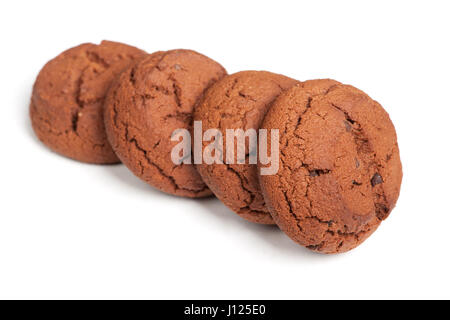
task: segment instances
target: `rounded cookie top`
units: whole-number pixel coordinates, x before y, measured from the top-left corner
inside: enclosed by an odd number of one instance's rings
[[[189,164],[173,164],[171,157],[172,148],[180,142],[171,140],[172,135],[176,129],[190,130],[192,123],[192,113],[195,104],[207,88],[226,74],[225,70],[220,64],[205,56],[190,50],[174,50],[165,52],[157,52],[139,61],[122,73],[110,90],[105,106],[105,124],[109,140],[119,158],[134,174],[149,184],[165,192],[176,195],[188,197],[202,197],[212,194],[204,183],[193,165]]]
[[[285,76],[264,71],[244,71],[227,76],[212,86],[206,93],[195,109],[194,116],[194,121],[201,121],[203,131],[210,129],[217,129],[221,132],[223,139],[223,147],[228,146],[226,129],[241,129],[245,131],[253,128],[257,134],[263,118],[271,103],[282,91],[291,87],[298,81]],[[204,162],[196,166],[203,179],[216,196],[230,208],[242,217],[250,221],[265,224],[272,224],[273,220],[266,208],[263,197],[260,191],[256,164],[250,164],[249,157],[249,140],[247,139],[245,145],[245,164],[238,163],[238,156],[237,147],[234,147],[233,159],[232,163],[226,161],[224,151],[223,154],[222,163],[207,164]],[[212,142],[203,141],[203,150]],[[237,145],[238,139],[234,138],[231,142]]]
[[[40,72],[34,85],[30,106],[30,115],[33,128],[38,138],[52,150],[73,159],[89,163],[97,163],[101,164],[114,163],[119,161],[107,140],[103,118],[103,104],[108,88],[112,82],[124,68],[128,67],[131,62],[143,56],[145,52],[137,48],[120,43],[108,41],[102,41],[99,45],[88,43],[69,49],[47,63]]]
[[[284,232],[295,241],[312,250],[324,253],[335,253],[348,251],[357,246],[373,233],[394,207],[398,197],[402,178],[402,171],[395,129],[386,111],[375,101],[358,89],[332,80],[311,80],[296,86],[280,95],[267,114],[261,128],[280,130],[279,171],[273,175],[260,175],[260,181],[262,190],[268,207],[275,221]]]

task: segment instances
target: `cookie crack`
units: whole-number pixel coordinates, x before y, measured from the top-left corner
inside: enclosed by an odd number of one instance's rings
[[[172,82],[172,89],[174,97],[175,102],[178,108],[182,108],[182,104],[181,99],[182,90],[177,81],[175,78],[174,74],[173,73],[169,75],[168,80]]]
[[[290,166],[285,163],[285,154],[284,150],[288,145],[288,140],[286,140],[279,152],[283,155],[280,158],[284,168],[292,174],[301,169],[307,170],[308,174],[305,178],[306,187],[305,198],[309,203],[305,207],[309,215],[304,217],[298,216],[295,212],[294,207],[288,193],[280,186],[280,189],[285,199],[289,212],[296,222],[296,225],[301,233],[304,229],[301,225],[308,220],[313,220],[326,226],[325,232],[333,236],[338,235],[345,238],[341,240],[337,247],[337,248],[341,248],[346,238],[351,237],[359,241],[360,236],[370,231],[365,229],[352,232],[340,229],[336,230],[332,229],[336,222],[332,220],[322,220],[321,218],[314,214],[314,205],[310,195],[310,191],[312,179],[332,173],[332,169],[322,168],[315,168],[309,164],[302,162],[302,164],[294,170]],[[284,128],[284,136],[291,130],[293,135],[302,140],[303,139],[297,132],[302,123],[302,119],[305,117],[306,113],[310,111],[314,96],[310,96],[306,102],[303,112],[294,119],[287,123]],[[326,239],[318,243],[308,245],[307,248],[320,251],[325,244],[330,240]],[[355,121],[349,117],[345,117],[350,119],[350,123],[355,123]],[[334,87],[334,86],[328,89],[327,94]],[[281,180],[280,185],[282,185]]]
[[[183,190],[195,193],[199,193],[203,191],[207,188],[206,186],[200,189],[192,189],[184,187],[182,187],[177,184],[175,179],[171,176],[166,174],[162,168],[154,162],[152,160],[148,155],[148,151],[141,147],[139,145],[138,141],[134,138],[127,140],[131,143],[136,147],[136,149],[142,153],[148,164],[149,165],[154,168],[158,171],[160,175],[167,179],[172,185],[175,189],[176,190]],[[139,164],[141,168],[141,173],[145,172],[144,171],[144,167],[143,164],[139,160]]]
[[[369,139],[365,133],[360,123],[351,117],[349,113],[342,108],[335,104],[331,103],[332,106],[343,114],[352,127],[350,131],[354,138],[355,143],[357,147],[357,151],[358,155],[363,153],[368,154],[374,154],[372,162],[366,164],[369,166],[375,167],[376,171],[370,182],[372,186],[372,194],[376,217],[379,221],[386,219],[388,216],[390,211],[384,189],[382,185],[383,182],[381,177],[378,172],[377,172],[379,167],[383,167],[373,150],[369,141]],[[380,185],[381,193],[377,193],[374,189],[375,185]],[[374,179],[378,177],[381,178],[381,182],[373,183]],[[365,159],[362,156],[361,159]]]
[[[97,52],[88,50],[87,52],[86,50],[86,57],[90,63],[99,65],[106,69],[110,66]]]
[[[148,151],[140,146],[136,138],[128,139],[128,128],[132,125],[125,121],[121,121],[125,131],[125,140],[133,144],[136,148],[144,157],[148,165],[156,169],[160,175],[166,179],[172,185],[175,190],[181,190],[190,192],[197,194],[203,192],[209,188],[204,184],[202,188],[198,189],[194,189],[180,186],[177,182],[175,178],[165,173],[163,169],[156,163],[152,160],[148,153]],[[151,94],[140,95],[136,87],[136,74],[135,67],[132,67],[130,71],[128,80],[134,92],[133,96],[139,96],[142,98],[151,98]],[[161,86],[153,85],[147,90],[151,91],[153,90],[166,95],[170,94],[168,89]],[[177,112],[173,115],[168,115],[167,118],[172,117],[183,120],[187,118],[187,114],[182,112]],[[114,102],[113,107],[114,116],[113,116],[115,127],[119,127],[118,122],[118,112],[116,104]],[[143,163],[139,159],[138,163],[141,170],[141,175],[144,173],[145,167]],[[163,54],[155,64],[154,68],[157,68],[164,56]],[[160,144],[161,140],[160,138],[152,147],[155,148]],[[181,102],[177,105],[181,106]]]
[[[75,101],[77,105],[77,107],[74,111],[72,115],[71,124],[72,131],[81,139],[77,132],[78,128],[79,115],[81,110],[84,106],[84,103],[81,98],[81,89],[83,85],[83,77],[86,71],[89,67],[89,65],[82,70],[79,78],[77,81],[77,85],[75,95]]]
[[[241,185],[241,188],[247,193],[250,198],[250,200],[248,200],[245,198],[243,198],[243,200],[246,204],[246,206],[241,207],[240,210],[247,208],[247,207],[250,208],[250,207],[253,202],[255,198],[255,196],[253,192],[246,187],[244,182],[245,178],[245,177],[241,175],[238,171],[231,167],[231,165],[227,164],[224,163],[225,166],[227,170],[235,174],[239,180]],[[250,210],[254,211],[251,209],[250,209]]]

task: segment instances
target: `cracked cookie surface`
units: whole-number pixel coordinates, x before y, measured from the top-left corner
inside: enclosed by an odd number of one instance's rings
[[[381,105],[356,88],[330,80],[311,80],[297,85],[279,96],[263,121],[262,128],[280,130],[280,165],[278,173],[274,175],[260,176],[261,188],[267,205],[275,221],[288,236],[298,243],[312,250],[323,253],[338,253],[353,249],[370,236],[390,213],[398,199],[402,177],[402,171],[395,129],[388,115]]]
[[[88,43],[69,49],[47,63],[40,72],[34,85],[30,106],[30,115],[33,128],[39,139],[52,150],[70,158],[84,162],[102,164],[115,163],[119,162],[107,139],[104,127],[103,114],[103,105],[106,94],[110,85],[119,74],[135,60],[145,55],[144,51],[125,44],[103,40],[99,45]]]
[[[240,129],[244,130],[255,129],[257,133],[261,123],[271,103],[280,93],[299,82],[282,75],[262,71],[243,71],[225,77],[210,88],[195,108],[194,121],[202,121],[203,132],[209,129],[219,129],[222,134],[225,147],[227,144],[226,129]],[[267,224],[274,224],[273,220],[266,208],[263,197],[260,191],[256,164],[249,164],[248,149],[248,140],[246,141],[245,164],[237,164],[237,151],[234,152],[234,164],[225,163],[221,164],[200,164],[196,166],[203,179],[216,196],[225,204],[236,213],[247,220],[258,223]],[[204,148],[211,142],[205,141],[202,148]]]
[[[204,183],[193,165],[187,164],[176,165],[172,162],[171,157],[172,148],[180,142],[171,140],[172,133],[177,129],[191,129],[193,108],[206,89],[226,74],[225,70],[220,64],[205,56],[190,50],[172,50],[164,52],[156,52],[139,61],[122,73],[110,90],[105,105],[105,126],[110,143],[121,161],[137,176],[149,184],[167,193],[175,195],[195,198],[211,195],[211,192]]]

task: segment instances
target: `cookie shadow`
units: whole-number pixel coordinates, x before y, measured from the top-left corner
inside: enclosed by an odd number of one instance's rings
[[[262,243],[270,248],[276,250],[284,255],[288,255],[291,257],[299,257],[305,260],[312,260],[316,261],[326,259],[331,256],[313,252],[297,244],[287,236],[275,225],[264,225],[250,222],[240,217],[223,204],[221,201],[214,197],[197,199],[197,203],[205,209],[204,211],[218,219],[220,224],[225,224],[229,228],[233,230],[243,230],[243,232],[250,232],[255,235]]]
[[[165,197],[169,199],[180,199],[180,198],[160,191],[146,183],[137,177],[123,164],[119,163],[120,164],[102,165],[98,166],[101,168],[116,180],[127,188],[131,188],[136,191],[150,195],[155,196],[161,197]]]
[[[302,260],[315,261],[321,261],[334,256],[319,254],[302,247],[294,242],[288,237],[275,225],[263,225],[250,222],[243,219],[229,209],[216,198],[212,196],[195,200],[196,204],[204,208],[206,210],[199,210],[213,216],[221,225],[225,225],[229,228],[236,230],[242,230],[253,233],[265,245],[285,255],[302,258]],[[174,199],[190,201],[194,199],[185,199],[162,192],[152,187],[141,180],[134,175],[122,164],[113,164],[109,165],[97,165],[99,169],[104,170],[108,175],[124,185],[128,188],[131,188],[145,194]],[[62,158],[69,159],[58,154],[52,151],[43,144],[37,137],[33,131],[29,114],[29,107],[32,88],[32,83],[25,83],[23,93],[17,99],[22,107],[17,110],[19,118],[24,130],[30,139],[44,152],[49,152]]]

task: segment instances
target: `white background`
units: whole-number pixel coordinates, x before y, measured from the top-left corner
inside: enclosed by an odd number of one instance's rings
[[[0,209],[0,298],[211,298],[259,299],[340,298],[449,298],[450,275],[449,144],[450,94],[449,1],[270,1],[117,1],[41,1],[2,1],[0,7],[1,50],[0,55],[1,138]],[[301,80],[329,77],[355,86],[365,91],[385,107],[396,126],[404,169],[404,179],[397,207],[374,235],[358,248],[346,254],[329,256],[312,253],[297,245],[275,228],[248,223],[231,212],[216,199],[191,200],[168,196],[148,186],[136,178],[122,165],[104,166],[82,164],[52,153],[35,138],[28,117],[28,107],[33,81],[44,63],[66,49],[84,42],[98,42],[103,39],[125,42],[149,51],[186,48],[201,52],[222,63],[230,73],[252,69],[278,72]]]

